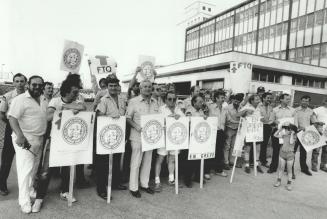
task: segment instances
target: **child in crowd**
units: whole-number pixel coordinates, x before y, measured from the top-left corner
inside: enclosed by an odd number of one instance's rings
[[[295,155],[294,151],[294,147],[296,140],[297,127],[294,125],[287,122],[281,126],[281,128],[273,135],[277,138],[280,138],[284,141],[280,150],[279,159],[278,175],[277,182],[273,185],[278,188],[281,184],[281,178],[284,171],[285,165],[286,163],[287,167],[287,173],[288,179],[286,189],[289,191],[293,190],[292,189],[291,183],[292,177],[292,167]]]

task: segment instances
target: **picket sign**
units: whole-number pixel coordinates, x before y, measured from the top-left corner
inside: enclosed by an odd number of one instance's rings
[[[245,120],[242,118],[241,118],[239,123],[235,140],[233,152],[233,156],[235,156],[235,158],[231,175],[230,180],[230,185],[233,181],[234,174],[235,172],[236,164],[239,156],[241,156],[242,152],[242,148],[244,144],[245,135],[246,129]]]
[[[179,187],[178,178],[178,150],[175,150],[175,194],[178,194],[178,185]]]
[[[70,173],[69,188],[68,206],[71,207],[73,202],[73,191],[74,183],[75,169],[75,165],[71,165],[73,166],[70,166]]]
[[[257,176],[257,165],[256,150],[256,146],[257,142],[259,142],[263,141],[263,123],[260,121],[261,117],[255,116],[249,116],[247,117],[246,118],[246,142],[251,142],[253,143],[253,147],[254,165],[254,175]]]

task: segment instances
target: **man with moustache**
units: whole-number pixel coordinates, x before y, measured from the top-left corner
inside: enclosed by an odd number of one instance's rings
[[[1,157],[0,178],[0,194],[4,196],[9,194],[7,187],[7,179],[9,175],[14,155],[15,155],[15,151],[13,146],[11,134],[12,134],[12,130],[10,126],[9,121],[7,118],[7,113],[13,99],[17,96],[25,92],[25,87],[27,79],[22,73],[16,73],[13,78],[13,84],[15,88],[14,90],[10,91],[3,95],[0,105],[0,119],[6,123],[5,130],[4,143]]]
[[[118,119],[121,116],[125,115],[126,107],[126,100],[122,96],[118,94],[119,81],[114,74],[107,77],[107,87],[108,94],[101,98],[100,102],[97,106],[96,112],[98,116],[106,116]],[[108,198],[106,189],[108,182],[108,161],[109,163],[108,155],[95,155],[95,166],[97,189],[98,196],[106,200]],[[121,185],[121,179],[120,162],[121,154],[113,154],[113,160],[112,189],[122,190],[126,190],[128,187]]]
[[[271,93],[267,92],[263,94],[262,93],[261,99],[262,97],[262,104],[258,105],[261,113],[263,125],[263,142],[261,143],[260,150],[259,160],[262,166],[269,167],[267,164],[267,155],[266,157],[267,151],[267,146],[271,135],[272,129],[272,125],[273,121],[272,119],[273,109],[271,105],[272,95]]]
[[[46,117],[46,113],[42,108],[40,98],[44,82],[41,76],[31,76],[28,82],[28,90],[23,94],[18,96],[14,99],[8,112],[9,121],[14,133],[12,135],[13,143],[16,154],[16,160],[19,195],[19,204],[23,213],[31,213],[31,205],[30,192],[33,188],[32,187],[33,183],[32,182],[38,166],[40,157],[43,140],[43,135],[45,134],[47,122]]]

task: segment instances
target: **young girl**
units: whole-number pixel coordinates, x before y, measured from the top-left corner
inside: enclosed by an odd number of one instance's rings
[[[295,125],[288,123],[284,123],[280,129],[274,134],[275,137],[284,139],[283,140],[283,144],[280,150],[279,159],[278,175],[277,182],[273,185],[278,188],[281,184],[281,178],[284,171],[285,165],[286,163],[287,167],[287,171],[288,179],[286,189],[289,191],[293,190],[292,189],[291,185],[292,173],[292,167],[294,159],[295,154],[294,153],[294,147],[296,139],[296,135],[297,129]]]

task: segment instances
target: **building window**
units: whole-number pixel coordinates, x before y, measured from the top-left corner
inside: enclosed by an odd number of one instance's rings
[[[326,80],[327,79],[304,76],[297,75],[292,77],[292,85],[294,85],[306,87],[322,88],[323,90],[325,87]]]
[[[208,11],[211,12],[211,8],[208,8]]]
[[[206,7],[204,6],[201,8],[204,10],[206,10]]]

